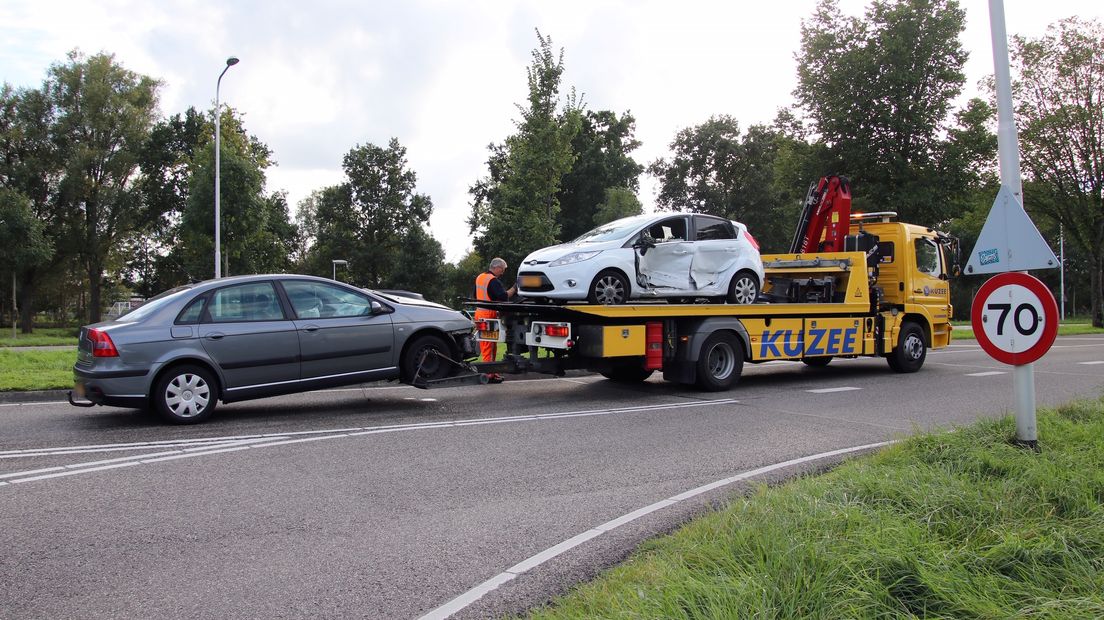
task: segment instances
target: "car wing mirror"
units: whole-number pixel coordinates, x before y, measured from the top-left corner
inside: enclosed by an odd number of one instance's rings
[[[381,303],[381,302],[374,300],[370,301],[370,311],[371,315],[388,314],[394,312],[394,309]]]
[[[633,244],[633,248],[640,252],[641,256],[645,255],[648,249],[656,247],[656,241],[651,235],[646,232],[642,232],[640,238],[640,239]]]

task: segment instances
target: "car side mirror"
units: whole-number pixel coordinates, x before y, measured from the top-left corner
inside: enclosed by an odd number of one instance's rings
[[[370,303],[371,315],[388,314],[393,312],[393,309],[377,301],[373,300]]]
[[[632,245],[634,249],[638,250],[641,256],[645,255],[648,249],[656,247],[656,241],[651,235],[644,231],[641,235],[639,240]]]

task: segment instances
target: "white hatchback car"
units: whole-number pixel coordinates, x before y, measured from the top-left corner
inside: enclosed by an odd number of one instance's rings
[[[628,217],[600,226],[570,242],[537,250],[523,260],[518,273],[518,289],[520,296],[555,301],[588,301],[593,304],[622,304],[631,299],[663,298],[676,303],[690,303],[699,298],[745,304],[755,302],[765,275],[757,244],[743,224],[711,215],[679,213],[662,213]]]

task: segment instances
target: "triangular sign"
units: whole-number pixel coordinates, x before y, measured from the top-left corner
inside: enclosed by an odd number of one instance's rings
[[[971,275],[1055,268],[1060,265],[1057,258],[1019,202],[1008,188],[1002,185],[985,222],[974,249],[968,260],[965,273]]]

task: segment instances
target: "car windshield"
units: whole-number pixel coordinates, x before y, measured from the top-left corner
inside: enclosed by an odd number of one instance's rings
[[[148,300],[142,305],[118,317],[115,321],[124,322],[136,322],[148,316],[168,304],[173,302],[193,287],[192,285],[185,285],[167,290]]]
[[[626,237],[631,234],[642,224],[652,219],[655,216],[648,215],[644,216],[634,216],[613,221],[598,227],[580,236],[572,241],[572,243],[595,242],[614,240]]]

